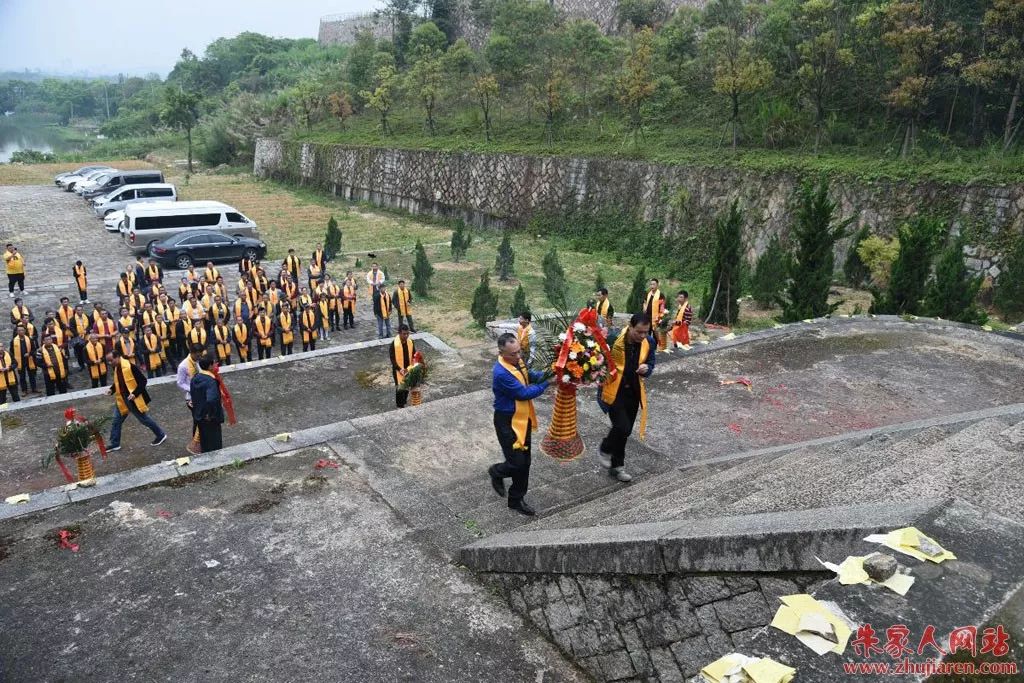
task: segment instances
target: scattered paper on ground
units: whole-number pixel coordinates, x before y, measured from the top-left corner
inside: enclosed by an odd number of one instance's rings
[[[740,377],[735,379],[729,380],[720,380],[720,386],[724,386],[729,385],[738,384],[742,385],[746,387],[748,391],[752,391],[752,381],[745,377]]]
[[[220,562],[216,560],[212,559],[204,562],[205,566],[208,568],[214,568],[220,565]]]
[[[30,499],[30,494],[16,494],[5,499],[5,503],[13,505],[16,504],[27,503]]]
[[[796,594],[779,598],[784,604],[780,606],[770,625],[795,637],[820,656],[827,652],[843,653],[852,631],[844,615],[837,614],[808,594]]]
[[[176,459],[175,462],[177,466],[186,466],[190,464],[190,457],[186,456],[182,457]]]
[[[773,325],[773,329],[782,329],[783,327],[783,325],[777,323]]]
[[[736,338],[736,334],[732,332],[722,336],[720,339],[723,340],[732,340]]]
[[[867,584],[875,584],[884,586],[904,597],[915,581],[915,577],[897,572],[883,582],[874,581],[863,568],[864,561],[873,555],[867,556],[849,556],[839,565],[815,558],[824,566],[837,574],[840,584],[844,585]]]
[[[982,330],[987,331],[991,331],[994,329],[989,325],[983,325],[982,328]]]
[[[796,670],[768,658],[756,658],[747,656],[740,653],[730,653],[703,668],[700,673],[705,680],[711,683],[787,683],[795,677]]]
[[[874,534],[863,539],[868,542],[879,543],[892,549],[911,556],[922,561],[926,560],[937,563],[956,558],[955,554],[945,549],[933,539],[924,534],[914,527],[907,527],[892,531],[886,534]]]
[[[291,433],[280,433],[273,437],[275,441],[280,442],[288,442],[291,438]]]

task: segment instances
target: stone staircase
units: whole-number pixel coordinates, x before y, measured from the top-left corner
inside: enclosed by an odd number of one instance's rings
[[[671,471],[614,492],[589,503],[549,515],[529,526],[548,529],[630,524],[819,508],[870,502],[913,500],[925,497],[960,497],[982,508],[1024,522],[1024,421],[1005,416],[880,435],[861,443],[842,441],[830,445],[802,447],[776,454],[719,461]]]

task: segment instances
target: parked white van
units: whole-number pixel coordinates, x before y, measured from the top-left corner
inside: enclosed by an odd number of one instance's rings
[[[115,211],[122,210],[129,204],[145,202],[162,201],[174,202],[177,198],[175,185],[166,183],[148,183],[146,184],[132,185],[114,191],[95,200],[93,206],[93,210],[97,217],[104,217]]]
[[[259,237],[257,225],[234,208],[221,202],[213,201],[180,201],[176,202],[142,203],[129,204],[125,209],[123,233],[125,244],[135,253],[147,253],[150,245],[187,230],[202,229],[216,230],[234,237]]]

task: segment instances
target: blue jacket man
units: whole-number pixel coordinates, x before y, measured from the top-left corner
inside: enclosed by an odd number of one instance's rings
[[[222,425],[224,421],[224,414],[219,383],[211,371],[214,361],[210,356],[203,356],[198,362],[199,371],[192,378],[190,384],[193,418],[198,431],[201,453],[222,449],[223,445],[222,438]]]
[[[503,498],[506,494],[504,479],[511,478],[512,484],[507,492],[509,508],[522,514],[532,516],[536,511],[523,500],[527,491],[531,461],[531,432],[537,428],[537,417],[532,401],[549,387],[543,372],[530,372],[520,357],[520,344],[515,334],[505,333],[498,338],[499,359],[494,366],[492,374],[492,388],[494,396],[494,424],[497,438],[505,460],[491,466],[488,471],[493,489]]]

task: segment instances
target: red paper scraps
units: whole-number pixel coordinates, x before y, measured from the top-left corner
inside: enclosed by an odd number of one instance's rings
[[[752,391],[752,381],[745,377],[740,377],[730,380],[720,380],[720,386],[730,385],[737,384],[742,385],[747,388],[748,391]]]
[[[174,515],[170,512],[165,510],[159,510],[157,513],[158,516],[162,518],[167,519],[171,518]]]
[[[314,464],[315,469],[320,469],[329,468],[338,469],[339,467],[338,463],[331,461],[327,459],[318,459]]]
[[[59,548],[71,550],[73,552],[79,552],[79,545],[70,541],[75,537],[69,530],[61,529],[58,534]]]
[[[728,423],[728,429],[733,432],[737,434],[742,434],[742,429],[740,425],[736,423]]]

